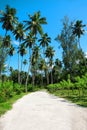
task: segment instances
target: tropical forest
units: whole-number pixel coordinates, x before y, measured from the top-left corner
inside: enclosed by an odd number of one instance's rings
[[[57,47],[59,48],[61,52],[62,58],[56,57],[55,49],[52,45],[52,38],[47,34],[49,33],[44,31],[44,26],[49,25],[45,16],[44,17],[40,11],[38,11],[27,15],[27,19],[25,19],[22,21],[19,20],[19,17],[17,17],[17,9],[8,5],[6,5],[5,9],[0,11],[0,24],[2,31],[4,35],[3,36],[1,32],[0,34],[0,115],[1,115],[11,108],[12,104],[19,98],[28,93],[34,92],[35,91],[44,89],[50,93],[51,93],[57,96],[62,97],[75,103],[82,106],[87,107],[87,55],[86,55],[81,47],[81,40],[82,35],[85,35],[85,30],[87,29],[87,25],[81,19],[71,20],[70,20],[68,16],[64,16],[64,17],[61,22],[62,26],[61,27],[60,33],[59,33],[53,38],[56,42]],[[13,43],[13,39],[19,43],[18,45],[14,45]],[[14,60],[14,66],[11,65],[12,60],[14,56],[16,57]],[[17,69],[15,69],[15,61],[16,59],[16,63]],[[57,50],[57,54],[59,53]]]

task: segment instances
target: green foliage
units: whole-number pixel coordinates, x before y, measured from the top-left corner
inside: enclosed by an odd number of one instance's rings
[[[9,99],[5,102],[0,103],[0,116],[6,112],[6,111],[11,109],[12,108],[12,104],[18,99],[25,95],[26,94],[22,93],[19,95],[15,95],[11,98]]]
[[[17,83],[16,82],[13,86],[13,90],[15,94],[21,94],[19,93],[24,92],[24,86],[21,85]]]
[[[82,78],[78,76],[74,79],[76,79],[75,86],[78,88],[83,89],[87,89],[87,72],[86,74],[82,76]]]
[[[10,81],[2,83],[0,81],[0,102],[1,102],[5,101],[11,97],[12,97],[13,93],[13,82],[8,82]]]
[[[33,90],[32,85],[33,84],[28,84],[28,91],[32,92],[31,91]]]
[[[79,105],[87,107],[87,72],[86,74],[82,76],[83,77],[78,76],[75,78],[75,82],[73,83],[71,82],[70,77],[68,74],[68,78],[67,80],[63,80],[59,83],[55,84],[51,84],[47,86],[48,91],[55,94],[56,95],[62,97],[64,97],[69,100]]]
[[[3,83],[1,81],[0,84],[0,102],[5,102],[6,101],[15,95],[19,94],[23,92],[24,92],[24,86],[22,85],[20,86],[19,84],[15,83],[14,85],[12,81],[8,81]]]
[[[75,86],[74,85],[69,78],[66,82],[66,80],[62,80],[60,83],[52,84],[48,85],[47,88],[50,92],[54,92],[58,90],[61,90],[68,89],[66,90],[71,89]]]

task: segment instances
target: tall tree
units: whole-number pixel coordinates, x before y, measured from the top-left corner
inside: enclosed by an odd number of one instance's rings
[[[83,25],[82,20],[77,20],[73,27],[73,34],[77,36],[78,38],[78,43],[80,50],[81,48],[80,43],[80,39],[81,35],[84,35],[85,30],[83,28],[87,25]]]
[[[54,83],[59,83],[57,82],[61,79],[62,69],[62,62],[57,58],[55,61],[55,63],[53,67],[53,79]]]
[[[43,87],[43,78],[45,74],[46,65],[45,60],[46,59],[41,59],[39,65],[39,70],[41,71],[41,75],[42,85]]]
[[[25,69],[25,67],[28,63],[26,59],[23,60],[23,66],[24,64],[23,72]]]
[[[34,88],[35,80],[35,76],[36,72],[37,68],[36,70],[38,64],[38,60],[40,55],[39,52],[39,48],[40,47],[36,46],[33,48],[33,52],[31,58],[31,65],[32,79],[32,85]]]
[[[11,40],[10,35],[6,35],[3,39],[3,47],[9,48],[11,45]]]
[[[18,17],[17,19],[16,14],[16,9],[14,8],[10,8],[10,7],[8,4],[5,9],[5,12],[3,11],[0,12],[1,18],[0,16],[0,21],[2,24],[2,28],[6,30],[6,34],[7,36],[7,31],[10,31],[8,30],[13,31],[14,30],[14,26],[17,22]]]
[[[42,35],[41,39],[37,40],[40,42],[40,46],[42,46],[43,50],[43,55],[45,52],[45,50],[47,46],[48,46],[51,41],[51,38],[47,36],[49,35],[46,33]]]
[[[7,51],[8,52],[6,47],[3,46],[3,37],[0,36],[0,80],[2,80],[2,73],[4,66],[5,63],[8,55]]]
[[[15,34],[15,39],[18,40],[19,40],[19,47],[22,40],[23,40],[25,36],[25,32],[24,25],[22,23],[18,23],[16,27],[13,32],[14,36]],[[18,51],[18,82],[20,85],[20,55]]]
[[[43,30],[41,25],[46,24],[47,24],[46,19],[45,17],[41,17],[40,11],[36,12],[33,16],[31,15],[27,15],[29,16],[29,20],[23,21],[27,24],[25,24],[26,28],[26,30],[31,30],[32,34],[36,37],[36,36],[38,32],[41,36],[43,34]]]
[[[33,46],[35,45],[35,41],[36,39],[30,31],[24,40],[24,43],[27,49],[28,46],[29,54],[29,63],[27,76],[25,84],[26,88],[25,90],[27,93],[27,87],[29,76],[30,68],[32,64],[31,61],[31,57],[33,50]]]
[[[53,48],[54,47],[48,46],[46,50],[45,54],[49,61],[48,62],[49,66],[51,69],[51,83],[53,83],[52,68],[53,64],[53,60],[54,52],[55,52]]]
[[[73,36],[72,30],[73,22],[69,22],[69,20],[66,16],[63,21],[63,27],[61,32],[57,37],[56,39],[60,45],[63,51],[62,52],[64,70],[63,72],[65,73],[65,78],[69,77],[68,76],[68,74],[70,74],[70,78],[72,79],[76,73],[77,66],[76,62],[78,59],[77,55],[78,53],[77,40],[75,36],[74,34]]]
[[[11,58],[13,55],[15,51],[15,49],[13,45],[11,43],[9,50],[8,49],[8,54],[10,57],[8,67],[9,70],[10,68],[9,69]]]
[[[24,43],[20,44],[18,52],[18,54],[19,52],[22,58],[21,63],[21,72],[22,70],[23,60],[24,54],[25,56],[27,52],[24,44],[22,44]]]

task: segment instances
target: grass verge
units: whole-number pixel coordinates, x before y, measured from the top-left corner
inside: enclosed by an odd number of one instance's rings
[[[58,90],[54,92],[50,92],[56,96],[64,98],[74,103],[83,107],[87,107],[87,91],[86,89],[83,94],[82,89],[79,94],[78,90],[72,90],[74,91],[70,90]]]
[[[16,95],[12,97],[12,98],[5,102],[0,103],[0,116],[4,114],[4,113],[12,108],[12,104],[17,100],[25,95],[25,93],[21,93],[20,95]]]

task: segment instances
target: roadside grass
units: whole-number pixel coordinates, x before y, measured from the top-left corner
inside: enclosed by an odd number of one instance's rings
[[[0,116],[4,114],[4,113],[12,108],[12,104],[25,95],[25,93],[21,93],[20,95],[15,95],[11,98],[9,99],[5,102],[0,103]]]
[[[72,90],[74,91],[70,90],[58,90],[54,92],[50,92],[56,96],[58,96],[66,99],[74,103],[83,107],[87,107],[87,88],[84,92],[84,94],[82,90],[81,89],[79,94],[78,90]]]
[[[14,96],[8,99],[6,100],[8,101],[1,102],[0,105],[0,116],[4,114],[6,112],[12,108],[13,103],[14,103],[19,99],[25,95],[31,93],[32,92],[39,91],[44,89],[44,87],[40,87],[36,86],[35,87],[33,91],[32,88],[31,89],[30,87],[31,91],[27,93],[23,93],[23,92],[18,95],[16,94],[12,95]],[[29,86],[31,87],[33,86]]]

